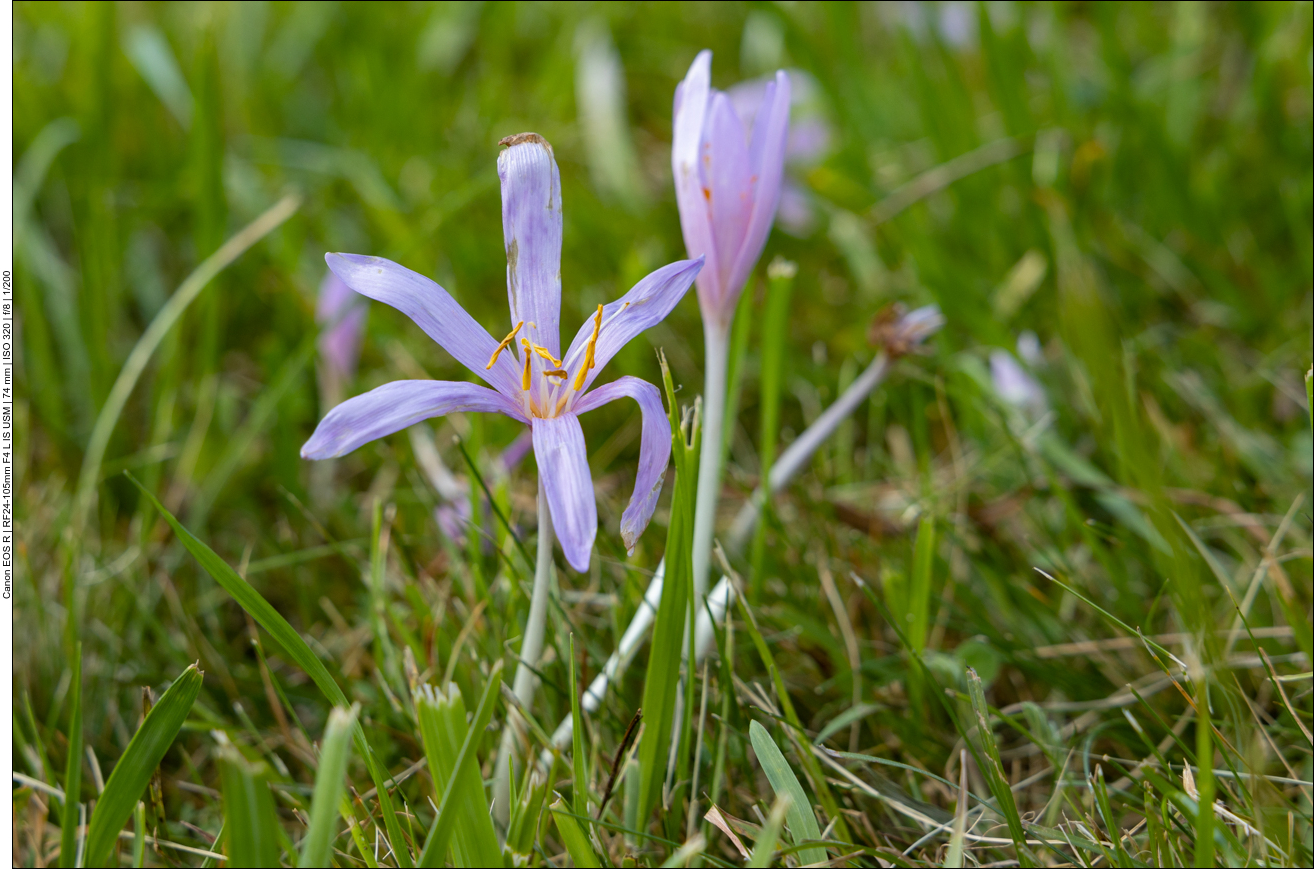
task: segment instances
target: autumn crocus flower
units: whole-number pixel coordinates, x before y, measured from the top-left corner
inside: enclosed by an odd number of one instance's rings
[[[499,160],[511,327],[501,342],[492,337],[439,285],[386,259],[348,254],[327,254],[328,267],[356,292],[400,309],[455,358],[489,385],[443,381],[394,381],[341,404],[326,416],[301,452],[311,459],[335,457],[430,417],[472,411],[501,413],[530,426],[539,475],[539,523],[535,579],[512,690],[522,707],[530,706],[535,688],[534,670],[543,644],[554,532],[571,567],[586,571],[597,529],[596,505],[579,414],[621,397],[635,398],[642,413],[640,459],[634,492],[621,518],[621,537],[629,550],[653,514],[671,452],[671,431],[657,388],[635,377],[623,377],[595,389],[589,389],[608,361],[631,339],[662,320],[681,299],[702,268],[702,259],[674,262],[648,275],[620,299],[601,306],[581,326],[564,354],[560,348],[562,211],[559,174],[550,145],[538,134],[527,133],[503,139]],[[506,727],[495,773],[495,806],[504,823],[510,795],[510,763],[517,727]]]
[[[561,219],[560,180],[550,145],[537,134],[528,133],[502,140],[508,147],[499,157],[511,327],[505,338],[498,342],[438,284],[391,261],[376,257],[331,253],[325,257],[331,271],[355,292],[400,309],[455,358],[489,384],[428,380],[394,381],[338,405],[323,420],[301,451],[306,459],[334,458],[427,418],[463,411],[499,412],[531,426],[541,485],[566,559],[576,570],[587,570],[597,525],[596,506],[578,415],[621,397],[636,399],[643,418],[639,468],[634,493],[622,517],[620,531],[629,550],[652,516],[669,457],[670,430],[657,388],[631,376],[591,389],[602,368],[631,339],[662,320],[683,296],[702,266],[699,260],[676,261],[650,274],[620,299],[598,308],[583,324],[563,355],[559,346]]]
[[[711,51],[700,51],[674,95],[672,165],[683,237],[690,257],[705,256],[705,265],[696,282],[705,335],[705,388],[703,398],[703,432],[694,525],[693,580],[696,601],[701,601],[706,591],[713,530],[719,490],[728,336],[736,305],[747,280],[761,254],[773,222],[780,195],[789,123],[790,81],[783,69],[765,87],[750,135],[727,94],[710,87]]]

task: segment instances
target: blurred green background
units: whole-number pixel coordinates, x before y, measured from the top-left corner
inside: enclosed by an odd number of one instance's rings
[[[443,665],[480,582],[499,590],[499,614],[471,642],[493,657],[518,632],[527,601],[490,551],[439,535],[430,491],[404,434],[373,443],[337,463],[326,489],[297,453],[323,412],[307,350],[325,250],[384,255],[439,281],[496,337],[507,327],[496,157],[500,137],[532,129],[552,142],[561,170],[565,219],[563,329],[658,266],[684,256],[669,170],[672,92],[700,48],[714,50],[713,85],[724,88],[785,66],[809,84],[794,116],[828,128],[829,146],[788,169],[806,204],[801,220],[773,232],[740,314],[751,318],[725,492],[727,517],[756,483],[763,268],[776,255],[799,263],[788,326],[781,442],[803,430],[871,358],[867,326],[883,305],[938,303],[948,320],[929,357],[905,360],[792,489],[772,530],[765,612],[807,721],[822,722],[847,705],[854,672],[817,585],[818,567],[833,568],[858,627],[868,692],[899,680],[895,641],[847,578],[849,570],[883,586],[892,603],[912,561],[911,527],[925,515],[940,527],[928,644],[951,677],[968,661],[993,682],[994,701],[1103,697],[1128,679],[1121,663],[1036,657],[1033,648],[1110,633],[1108,624],[1031,569],[1060,573],[1129,625],[1167,631],[1230,624],[1233,609],[1212,568],[1247,581],[1280,519],[1309,490],[1314,459],[1303,373],[1310,366],[1314,213],[1310,3],[724,3],[15,3],[16,284],[22,336],[18,372],[20,566],[14,664],[28,741],[58,755],[67,684],[63,592],[76,577],[85,653],[87,739],[104,758],[118,755],[136,722],[137,686],[162,684],[199,656],[207,675],[197,720],[241,731],[230,704],[241,698],[259,730],[273,725],[241,611],[187,561],[119,472],[129,468],[304,631],[316,637],[382,722],[391,716],[358,628],[369,606],[359,575],[375,499],[395,504],[391,628],[421,661]],[[663,549],[665,507],[628,560],[615,534],[638,452],[635,411],[621,402],[584,418],[603,524],[591,577],[564,574],[561,616],[584,634],[588,673],[609,654]],[[226,239],[290,190],[305,197],[298,214],[221,273],[160,347],[115,430],[79,563],[63,564],[60,544],[91,425],[134,342],[183,278]],[[372,303],[355,394],[398,377],[468,377],[400,313]],[[629,346],[605,373],[659,379],[654,347],[665,349],[685,402],[701,390],[701,327],[692,293],[666,322]],[[1309,501],[1285,532],[1286,574],[1255,602],[1255,623],[1274,625],[1310,610]],[[869,719],[861,741],[943,766],[954,737],[897,712]],[[470,416],[437,426],[443,459],[464,476],[456,432],[483,466],[518,433],[510,419]],[[1031,402],[1010,403],[991,378],[991,351],[1009,352],[1044,391]],[[534,482],[527,466],[497,485],[514,524],[532,526]],[[166,764],[180,777],[213,784],[200,732]],[[290,689],[318,734],[325,708],[293,673]],[[640,687],[637,673],[609,713],[622,731]],[[204,824],[204,801],[169,789],[182,813]],[[1173,512],[1205,542],[1209,563],[1181,531]],[[544,722],[569,709],[546,691]],[[390,763],[415,749],[399,734]],[[943,183],[978,156],[983,167]]]

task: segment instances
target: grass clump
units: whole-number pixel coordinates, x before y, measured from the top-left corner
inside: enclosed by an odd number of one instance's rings
[[[1310,336],[1314,318],[1314,129],[1310,4],[781,4],[646,6],[631,4],[19,4],[15,6],[16,493],[14,863],[24,865],[430,865],[497,860],[516,865],[1157,865],[1308,865],[1312,856]],[[789,169],[802,211],[775,229],[741,306],[725,432],[725,521],[749,499],[766,469],[874,359],[885,306],[938,304],[948,323],[922,356],[908,354],[767,508],[752,544],[724,555],[737,595],[703,665],[678,626],[689,592],[679,570],[657,636],[598,703],[575,703],[616,648],[664,554],[688,554],[687,481],[674,480],[632,557],[604,533],[587,576],[557,565],[537,700],[521,709],[501,686],[529,606],[534,480],[502,455],[519,433],[511,420],[457,415],[313,468],[297,452],[326,408],[313,368],[314,300],[326,249],[382,255],[436,278],[494,333],[504,332],[496,141],[531,128],[553,141],[565,191],[564,318],[577,320],[683,250],[668,171],[672,88],[702,47],[716,51],[718,88],[786,66],[810,82],[795,113],[830,130],[823,154]],[[692,423],[701,367],[697,304],[691,299],[610,367],[657,383],[668,359],[672,420]],[[352,395],[397,377],[456,377],[457,367],[396,312],[373,305]],[[601,521],[614,528],[629,492],[641,421],[623,402],[585,420]],[[520,750],[505,829],[484,826],[497,748],[510,721]],[[622,71],[620,94],[581,108],[610,52]],[[574,739],[551,746],[561,720],[574,721]]]

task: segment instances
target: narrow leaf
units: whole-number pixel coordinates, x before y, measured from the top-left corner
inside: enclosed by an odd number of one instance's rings
[[[821,840],[820,830],[806,794],[782,753],[760,722],[754,721],[750,725],[750,739],[759,762],[777,796],[787,795],[789,799],[787,823],[794,845],[801,845],[807,840]],[[800,848],[798,855],[801,863],[808,864],[825,862],[828,858],[825,849],[820,847]]]
[[[266,867],[279,865],[279,833],[278,818],[269,784],[269,773],[266,763],[247,761],[234,746],[228,745],[220,750],[221,779],[223,788],[224,824],[227,833],[226,852],[229,858],[226,864],[236,867]]]
[[[463,739],[460,749],[452,766],[454,773],[448,779],[440,800],[440,809],[427,838],[418,862],[421,867],[436,867],[445,857],[458,816],[458,783],[464,776],[473,775],[478,779],[478,768],[475,764],[475,752],[478,743],[489,725],[502,684],[502,663],[500,659],[493,667],[473,720]],[[487,804],[481,802],[479,809],[487,816]],[[480,780],[480,791],[482,794],[482,780]]]
[[[975,670],[968,668],[967,679],[971,704],[976,717],[978,733],[985,756],[980,768],[1006,822],[1011,836],[1017,849],[1017,857],[1022,866],[1035,865],[1031,859],[1020,817],[1013,794],[1003,773],[1002,760],[989,723],[990,712],[985,700],[982,683]]]
[[[82,692],[81,688],[82,654],[82,644],[77,642],[71,662],[72,668],[70,687],[70,700],[71,704],[68,737],[67,762],[64,783],[65,796],[61,832],[60,865],[66,867],[75,866],[77,850],[76,836],[78,825],[76,821],[81,789],[82,741]]]
[[[793,804],[788,792],[778,793],[767,820],[756,840],[753,851],[747,863],[748,867],[768,867],[772,863],[780,831]]]
[[[100,866],[108,863],[119,834],[146,788],[150,778],[179,731],[200,691],[203,679],[201,671],[193,664],[187,668],[158,700],[132,738],[126,750],[113,770],[91,816],[85,848],[84,866]]]
[[[299,867],[329,866],[345,782],[347,765],[350,755],[350,740],[359,708],[353,705],[350,709],[335,707],[330,714],[320,752],[319,763],[312,800],[309,827],[301,852]]]
[[[600,867],[601,865],[586,835],[572,815],[565,811],[564,800],[559,797],[550,807],[562,841],[576,867]]]
[[[574,637],[573,632],[569,638],[570,661],[569,668],[569,692],[571,700],[572,732],[573,802],[575,814],[588,815],[588,782],[580,700],[577,682]]]

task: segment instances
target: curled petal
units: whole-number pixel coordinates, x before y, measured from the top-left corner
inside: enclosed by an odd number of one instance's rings
[[[330,252],[325,258],[330,269],[357,293],[387,304],[403,312],[458,361],[505,395],[519,395],[519,371],[511,355],[503,354],[489,371],[484,369],[498,344],[441,286],[419,274],[383,258]]]
[[[533,441],[540,482],[545,490],[553,527],[567,561],[576,571],[587,571],[597,530],[597,510],[583,434],[577,416],[571,412],[552,418],[535,418],[532,423]]]
[[[642,429],[639,466],[632,496],[621,518],[620,531],[626,550],[632,554],[636,540],[646,527],[655,509],[662,487],[671,451],[671,428],[658,391],[654,385],[635,377],[625,376],[591,391],[576,406],[576,413],[582,413],[622,397],[630,397],[638,402],[642,415]]]
[[[496,391],[475,384],[459,382],[411,380],[391,382],[338,405],[321,421],[309,441],[302,447],[301,456],[308,459],[326,459],[345,455],[364,444],[393,433],[428,418],[464,411],[499,412],[522,421],[528,421],[519,407]]]
[[[559,173],[550,145],[538,134],[525,133],[502,140],[510,146],[499,155],[498,172],[501,182],[504,237],[507,260],[507,283],[512,328],[522,321],[525,325],[525,337],[559,358],[559,323],[561,292],[560,261],[562,242],[562,209]]]
[[[752,209],[741,245],[733,255],[733,265],[729,270],[727,287],[736,295],[728,303],[732,309],[738,298],[738,293],[760,256],[776,214],[782,183],[790,114],[790,79],[784,71],[777,71],[775,81],[767,86],[762,109],[757,115],[748,149],[748,160],[753,180]]]
[[[594,380],[612,357],[634,337],[662,321],[682,298],[703,267],[703,262],[701,258],[671,263],[647,275],[621,298],[603,306],[603,324],[594,352],[595,367],[586,374],[585,387]],[[583,362],[586,346],[593,333],[594,320],[590,317],[579,329],[566,354],[565,365],[573,374]]]

